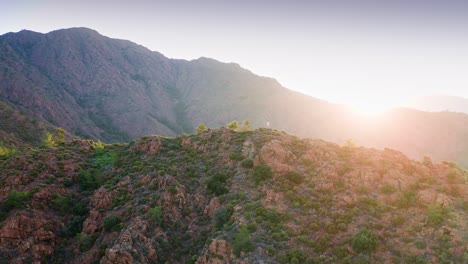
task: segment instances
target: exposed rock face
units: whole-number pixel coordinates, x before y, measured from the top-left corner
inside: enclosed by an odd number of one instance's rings
[[[214,239],[209,245],[207,252],[197,260],[196,264],[217,264],[232,263],[235,259],[232,249],[231,245],[225,240],[218,240]],[[238,261],[234,262],[238,264]]]
[[[138,256],[140,263],[154,263],[157,259],[156,251],[153,247],[151,238],[147,237],[146,233],[148,228],[148,223],[140,218],[136,218],[120,235],[114,243],[106,250],[105,255],[101,260],[102,264],[110,263],[129,264],[134,263],[135,261],[133,256]]]
[[[30,250],[32,250],[32,256],[35,261],[39,261],[43,258],[52,256],[55,250],[54,249],[57,238],[53,231],[47,230],[51,228],[55,229],[57,224],[49,219],[47,219],[45,214],[39,211],[23,211],[16,215],[7,219],[3,224],[0,230],[0,243],[1,247],[11,249],[18,249],[19,256],[17,256],[18,260],[22,258],[21,254],[25,254]]]
[[[162,147],[161,139],[159,137],[153,136],[145,139],[148,139],[146,140],[142,140],[138,141],[135,145],[133,145],[131,149],[135,151],[136,150],[142,151],[144,153],[148,155],[153,155],[159,151]]]
[[[211,199],[209,204],[205,207],[204,212],[204,214],[208,215],[211,218],[213,218],[216,211],[218,209],[221,207],[221,203],[218,197],[215,197]]]
[[[283,174],[291,170],[291,167],[287,164],[295,163],[296,159],[295,155],[286,147],[282,145],[280,141],[276,140],[273,140],[262,147],[258,152],[258,154],[254,162],[255,165],[262,163],[268,164],[273,170],[279,174]]]

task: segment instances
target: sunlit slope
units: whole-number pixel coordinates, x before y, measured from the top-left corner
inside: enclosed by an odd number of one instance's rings
[[[184,135],[174,138],[147,136],[126,144],[105,145],[95,142],[79,140],[0,159],[0,254],[6,262],[99,263],[364,263],[372,262],[394,263],[463,263],[467,261],[466,236],[468,231],[467,172],[449,162],[436,163],[413,161],[398,151],[389,149],[381,151],[348,145],[342,146],[320,140],[303,139],[283,133],[266,129],[238,132],[226,129],[204,131],[199,135]]]

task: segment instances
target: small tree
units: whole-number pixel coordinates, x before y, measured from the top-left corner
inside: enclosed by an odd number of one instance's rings
[[[247,119],[245,119],[242,123],[241,127],[241,131],[247,131],[251,130],[251,125],[249,120]]]
[[[156,206],[156,207],[150,208],[148,212],[148,219],[151,224],[156,225],[161,225],[163,218],[162,206]]]
[[[253,251],[255,247],[250,238],[250,233],[247,227],[248,226],[241,226],[238,230],[236,234],[234,236],[233,242],[233,246],[234,252],[236,256],[240,256],[241,252],[249,252]]]
[[[62,128],[58,128],[54,136],[55,142],[59,144],[65,143],[65,130]]]
[[[203,122],[199,124],[196,128],[196,133],[199,134],[203,133],[204,131],[208,130],[208,128]]]
[[[46,133],[43,138],[42,141],[42,146],[49,148],[54,147],[56,144],[53,138],[53,136],[50,132],[46,132]]]
[[[227,128],[233,130],[237,130],[239,128],[239,124],[237,120],[235,120],[233,121],[228,124],[227,123]]]

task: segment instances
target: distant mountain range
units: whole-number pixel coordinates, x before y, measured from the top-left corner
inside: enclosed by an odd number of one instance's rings
[[[70,28],[43,34],[25,30],[0,36],[0,99],[15,109],[44,122],[60,127],[85,138],[100,139],[106,142],[125,142],[147,134],[159,134],[169,136],[192,132],[200,122],[204,122],[210,127],[220,127],[233,120],[249,119],[253,127],[263,127],[268,122],[274,128],[286,131],[299,136],[320,138],[340,143],[352,138],[357,144],[381,148],[386,147],[399,149],[415,159],[427,155],[437,160],[453,160],[463,166],[468,166],[468,115],[456,113],[430,113],[406,109],[397,109],[376,120],[365,120],[354,115],[348,108],[286,89],[273,79],[259,76],[233,63],[224,63],[208,58],[202,58],[190,61],[171,59],[127,40],[111,39],[87,28]]]
[[[429,96],[417,97],[412,99],[408,101],[405,105],[409,107],[425,111],[437,112],[444,111],[457,112],[468,113],[468,99],[463,97],[440,95],[435,95],[433,96]]]

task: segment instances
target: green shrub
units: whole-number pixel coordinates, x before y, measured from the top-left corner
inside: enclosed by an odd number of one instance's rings
[[[30,198],[30,193],[27,191],[21,192],[14,190],[12,190],[8,196],[7,199],[7,206],[11,208],[11,209],[18,208],[24,208],[29,200]]]
[[[427,209],[427,216],[428,224],[432,226],[438,226],[444,222],[444,220],[448,217],[449,211],[449,210],[441,205],[437,204],[430,204]]]
[[[113,227],[121,223],[121,219],[118,216],[114,215],[110,215],[104,219],[104,230],[107,231],[112,231]]]
[[[46,132],[46,133],[43,138],[41,144],[42,142],[42,146],[48,148],[54,147],[56,144],[56,143],[53,138],[53,136],[50,132]]]
[[[302,250],[296,248],[291,250],[285,255],[280,256],[279,261],[280,263],[295,264],[299,264],[306,263],[307,257],[306,253]]]
[[[304,181],[304,177],[301,173],[294,171],[290,171],[285,175],[284,176],[285,178],[292,183],[297,185],[303,183]]]
[[[74,205],[72,200],[70,197],[64,196],[63,196],[59,194],[53,200],[53,202],[54,208],[62,213],[67,213],[73,206]]]
[[[73,218],[63,226],[61,232],[62,236],[67,237],[72,237],[81,232],[85,218],[86,217],[81,216],[77,216]]]
[[[419,197],[417,196],[416,192],[412,191],[404,191],[404,192],[400,194],[396,202],[397,206],[400,208],[408,208],[415,205]]]
[[[79,234],[78,235],[78,242],[79,248],[81,252],[85,252],[92,248],[96,239],[97,239],[97,234],[95,234],[91,236],[87,236],[81,233]]]
[[[368,254],[373,252],[378,245],[378,239],[376,235],[375,235],[373,231],[365,227],[365,228],[360,229],[358,233],[352,238],[352,247],[355,252],[360,253],[366,253]]]
[[[244,159],[241,164],[242,167],[245,168],[253,168],[253,160],[248,158],[246,159]]]
[[[230,152],[230,158],[231,160],[240,161],[244,159],[244,158],[241,154],[236,152],[232,152],[231,154]]]
[[[208,192],[210,193],[218,196],[224,194],[228,192],[228,190],[226,186],[227,176],[223,174],[218,173],[214,175],[207,179],[206,183]]]
[[[197,134],[200,134],[206,131],[207,129],[208,131],[208,128],[203,122],[199,124],[196,128],[196,130],[195,128]]]
[[[96,170],[92,169],[93,170],[80,170],[79,172],[78,181],[80,185],[83,190],[94,190],[100,187],[104,182],[104,180],[101,174]]]
[[[387,195],[390,194],[394,193],[396,190],[394,186],[389,185],[385,185],[381,187],[380,190],[382,193]]]
[[[263,164],[256,166],[254,169],[253,175],[252,175],[254,180],[257,185],[261,182],[269,179],[272,178],[273,174],[270,168],[267,164]]]
[[[215,227],[218,228],[222,228],[226,222],[227,223],[229,221],[230,215],[229,211],[224,207],[221,207],[215,212],[214,217]]]
[[[227,123],[227,128],[233,130],[237,130],[239,126],[239,125],[238,121],[235,120],[233,121],[228,124]]]
[[[233,247],[235,255],[239,257],[242,251],[246,253],[254,250],[254,245],[251,240],[249,231],[247,227],[248,226],[241,226],[238,230],[234,236],[233,243]]]
[[[162,224],[163,216],[162,207],[160,206],[155,206],[157,207],[150,208],[148,212],[148,219],[151,224],[156,225],[160,225]]]

